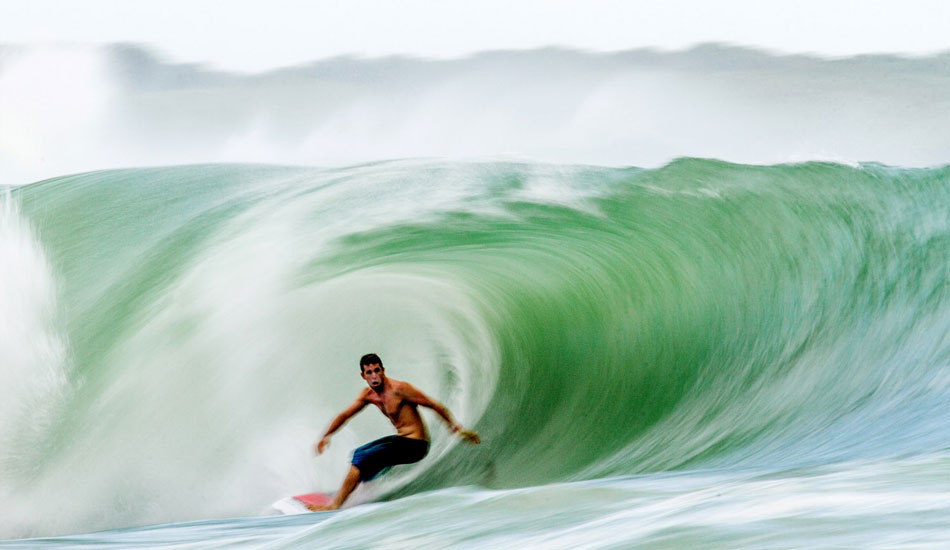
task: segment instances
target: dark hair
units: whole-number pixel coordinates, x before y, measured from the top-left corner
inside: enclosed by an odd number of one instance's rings
[[[360,368],[361,374],[364,370],[365,366],[374,364],[378,364],[383,367],[382,361],[378,355],[374,353],[370,353],[365,355],[361,357],[360,362]]]

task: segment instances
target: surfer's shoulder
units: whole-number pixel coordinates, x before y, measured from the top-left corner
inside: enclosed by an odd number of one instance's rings
[[[390,378],[387,378],[387,382],[391,383],[391,389],[398,394],[403,395],[407,392],[411,392],[414,388],[407,382],[394,379]]]
[[[413,385],[407,382],[399,381],[398,385],[394,385],[394,391],[402,398],[417,404],[424,404],[429,402],[431,400],[426,395]]]

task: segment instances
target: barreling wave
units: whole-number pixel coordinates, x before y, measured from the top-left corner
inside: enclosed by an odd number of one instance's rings
[[[440,399],[484,437],[480,447],[458,446],[430,421],[435,447],[423,465],[398,469],[363,498],[396,496],[436,487],[469,484],[502,487],[690,468],[784,467],[946,449],[950,434],[942,415],[950,401],[950,229],[944,206],[950,199],[950,170],[814,163],[763,167],[684,158],[657,170],[495,163],[393,162],[329,169],[223,165],[121,170],[59,178],[15,190],[17,230],[55,274],[56,339],[67,348],[56,392],[38,392],[57,402],[42,419],[5,415],[0,434],[12,434],[0,457],[3,509],[17,510],[20,503],[66,498],[74,505],[56,520],[13,515],[10,524],[33,533],[253,513],[274,498],[308,488],[334,488],[353,446],[388,430],[383,419],[363,414],[335,438],[329,455],[314,466],[308,448],[325,424],[358,390],[356,358],[368,351],[380,352],[392,377],[407,378]],[[25,348],[52,341],[48,331],[38,329],[19,343]]]

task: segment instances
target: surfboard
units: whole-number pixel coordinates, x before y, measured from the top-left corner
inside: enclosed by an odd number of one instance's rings
[[[284,514],[299,514],[312,512],[306,506],[311,505],[319,506],[329,504],[332,499],[332,495],[323,493],[310,493],[283,498],[275,503],[271,506],[276,510]]]

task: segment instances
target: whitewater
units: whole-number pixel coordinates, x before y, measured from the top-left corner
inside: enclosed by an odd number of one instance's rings
[[[82,53],[16,52],[0,58],[0,153],[6,190],[0,206],[0,548],[940,548],[950,543],[950,170],[946,165],[948,58],[825,60],[708,46],[681,53],[633,52],[608,56],[554,51],[496,53],[455,61],[338,59],[261,75],[235,75],[161,63],[128,46]],[[311,446],[362,386],[357,359],[367,351],[381,354],[390,376],[414,382],[482,435],[481,446],[460,444],[426,411],[433,449],[421,464],[400,467],[356,491],[351,505],[338,512],[279,517],[268,506],[283,496],[338,487],[353,448],[392,430],[374,410],[353,418],[318,459]],[[44,100],[16,71],[64,57],[71,59],[75,91],[30,127],[27,115]],[[534,89],[551,89],[548,98],[528,103]]]

